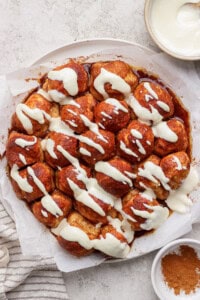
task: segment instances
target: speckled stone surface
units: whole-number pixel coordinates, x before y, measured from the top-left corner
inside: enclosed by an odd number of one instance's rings
[[[1,55],[0,64],[0,73],[2,74],[30,64],[48,52],[56,48],[76,40],[89,38],[108,37],[128,40],[136,42],[155,50],[159,51],[147,32],[145,27],[143,15],[144,4],[145,0],[30,0],[0,0],[0,50]],[[150,273],[152,261],[155,255],[155,252],[140,258],[126,262],[113,264],[105,264],[101,266],[64,275],[70,299],[75,300],[79,299],[86,300],[158,300],[151,285]],[[200,225],[195,225],[193,231],[188,236],[200,239]],[[200,75],[200,63],[195,63],[199,73]]]

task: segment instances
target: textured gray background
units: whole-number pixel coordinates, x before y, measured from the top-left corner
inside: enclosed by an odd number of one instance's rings
[[[106,37],[125,39],[139,43],[157,51],[159,50],[150,38],[146,30],[143,17],[144,0],[51,0],[0,0],[0,73],[2,74],[30,64],[43,55],[56,48],[79,39]],[[155,253],[152,253],[143,257],[128,262],[113,264],[108,264],[85,270],[64,275],[70,298],[76,300],[80,298],[83,300],[116,300],[120,299],[125,300],[157,300],[151,285],[150,274],[151,266]],[[200,238],[200,225],[195,225],[193,232],[187,236]],[[200,63],[196,63],[196,65],[200,74]]]

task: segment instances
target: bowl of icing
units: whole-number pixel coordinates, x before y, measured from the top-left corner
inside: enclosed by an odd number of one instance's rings
[[[200,6],[198,6],[199,0],[153,0],[146,0],[144,13],[146,26],[152,38],[157,45],[165,52],[169,54],[174,57],[185,60],[200,60]],[[190,3],[188,6],[188,1]]]
[[[154,290],[159,299],[164,300],[199,300],[200,298],[200,288],[198,287],[193,291],[187,295],[182,289],[179,294],[175,294],[175,291],[171,288],[169,288],[169,287],[165,280],[162,269],[162,259],[167,256],[166,255],[170,254],[174,254],[181,255],[180,248],[182,246],[187,246],[193,249],[195,252],[199,260],[200,260],[200,241],[193,239],[189,239],[185,238],[187,239],[178,239],[174,241],[171,242],[159,250],[154,259],[151,270],[151,279]]]

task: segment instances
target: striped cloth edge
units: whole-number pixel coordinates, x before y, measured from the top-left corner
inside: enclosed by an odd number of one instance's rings
[[[62,273],[58,271],[53,258],[44,258],[29,256],[24,256],[21,251],[14,222],[8,214],[1,202],[0,203],[0,250],[3,245],[8,248],[10,259],[9,264],[4,268],[0,267],[0,300],[36,300],[34,299],[43,300],[62,300],[69,299],[66,289]]]

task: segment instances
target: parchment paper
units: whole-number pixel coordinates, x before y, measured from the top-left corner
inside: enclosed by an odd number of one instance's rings
[[[88,62],[103,60],[123,59],[131,65],[143,67],[152,72],[159,75],[164,82],[169,85],[176,94],[181,97],[182,101],[191,113],[192,132],[193,142],[193,162],[200,176],[200,153],[199,149],[200,145],[200,80],[192,63],[186,65],[163,54],[152,54],[148,49],[144,49],[137,46],[129,46],[116,49],[112,49],[92,54],[84,60]],[[25,203],[17,198],[13,190],[5,171],[6,165],[6,160],[4,157],[0,162],[0,198],[8,211],[15,220],[21,246],[24,254],[29,255],[38,255],[42,257],[54,256],[56,264],[61,271],[68,272],[97,265],[101,263],[106,259],[104,255],[99,253],[95,253],[87,257],[79,258],[73,257],[60,247],[55,238],[51,235],[46,227],[39,223],[28,209]],[[36,80],[29,78],[36,78],[50,69],[65,62],[68,58],[64,61],[54,61],[48,64],[22,69],[7,75],[6,77],[0,77],[0,94],[1,98],[0,107],[0,154],[5,153],[5,146],[12,113],[14,112],[17,105],[31,89],[35,88],[38,84]],[[200,187],[198,186],[196,190],[189,195],[194,203],[190,212],[183,214],[173,213],[163,225],[153,233],[136,239],[127,258],[128,259],[142,255],[159,248],[163,246],[170,241],[175,239],[191,231],[193,223],[200,221]],[[112,262],[119,261],[119,260],[113,258]]]

